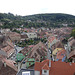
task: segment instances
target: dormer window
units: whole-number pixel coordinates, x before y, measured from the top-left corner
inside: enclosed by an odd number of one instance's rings
[[[47,73],[47,70],[44,70],[44,73]]]
[[[42,69],[42,75],[49,75],[49,70],[46,70]]]

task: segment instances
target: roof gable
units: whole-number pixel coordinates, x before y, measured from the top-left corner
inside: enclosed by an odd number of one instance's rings
[[[72,63],[70,64],[70,63],[66,63],[66,62],[60,62],[60,61],[56,61],[55,63],[54,61],[51,61],[51,67],[49,68],[49,75],[73,75],[75,71],[75,63]],[[42,75],[42,72],[41,71],[43,68],[42,68],[44,66],[45,67],[46,65],[45,64],[47,63],[47,66],[49,64],[49,60],[48,59],[43,61],[43,62],[40,62],[41,63],[37,62],[35,63],[36,65],[35,65],[35,68],[34,68],[36,71],[40,71],[41,74],[40,75]],[[45,66],[44,66],[45,65]]]
[[[49,70],[49,67],[47,63],[44,65],[43,65],[42,69],[47,70]]]

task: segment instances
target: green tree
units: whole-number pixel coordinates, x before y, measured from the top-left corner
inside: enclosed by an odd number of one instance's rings
[[[75,39],[75,29],[73,29],[71,33],[71,37],[72,35]]]

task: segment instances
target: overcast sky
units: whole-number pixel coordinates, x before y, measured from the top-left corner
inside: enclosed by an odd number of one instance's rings
[[[75,0],[0,0],[0,13],[8,13],[8,12],[12,13],[16,15],[17,14],[18,15],[22,15],[22,16],[35,14],[46,13],[65,13],[75,15]]]

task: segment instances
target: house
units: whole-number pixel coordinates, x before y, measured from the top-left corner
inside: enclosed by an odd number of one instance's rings
[[[64,46],[61,42],[60,40],[58,41],[51,46],[52,50],[55,50],[57,48],[64,48]]]
[[[22,53],[25,57],[26,56],[30,53],[31,49],[30,47],[24,47],[24,49],[23,49],[18,53]]]
[[[75,63],[68,63],[59,61],[53,62],[55,61],[50,61],[47,59],[41,62],[35,62],[35,66],[34,71],[35,69],[35,75],[74,75],[75,71]],[[48,65],[51,64],[51,66]]]
[[[2,58],[6,58],[7,57],[7,53],[5,51],[1,50],[0,51],[0,60]]]
[[[75,39],[72,37],[68,39],[68,42],[69,52],[73,51],[75,48]]]
[[[22,54],[22,55],[17,57],[20,61],[20,65],[21,63],[20,68],[33,68],[30,66],[34,66],[35,62],[34,64],[35,59],[34,58],[30,58],[28,57],[30,52],[31,52],[32,46],[30,47],[31,46],[27,47],[26,47],[17,54]],[[22,61],[22,59],[23,59],[23,60]]]
[[[33,47],[28,55],[28,58],[35,58],[35,61],[40,61],[46,59],[47,53],[47,47],[41,42],[40,42]]]
[[[4,46],[3,45],[4,40],[5,42],[5,36],[4,35],[0,33],[0,47]]]
[[[17,71],[17,69],[15,65],[13,65],[17,62],[10,60],[9,60],[5,58],[4,58],[0,60],[0,75],[16,75]]]
[[[37,34],[34,32],[28,32],[30,33],[26,33],[29,39],[32,39],[37,38]]]
[[[31,69],[35,68],[30,66],[33,66],[35,63],[35,59],[33,58],[28,58],[26,62],[26,68],[31,68],[29,69],[33,68]]]
[[[22,69],[15,75],[35,75],[35,71],[30,69]]]
[[[48,48],[52,48],[50,47],[57,42],[58,42],[58,41],[55,36],[49,36],[48,39]]]
[[[28,38],[27,34],[21,34],[21,41],[24,41],[28,39]]]
[[[46,35],[45,31],[43,31],[38,33],[37,34],[38,38],[44,38],[45,34]]]
[[[26,47],[18,53],[21,53],[28,58],[35,58],[35,61],[40,61],[46,58],[47,54],[47,47],[41,42],[39,42],[39,43],[35,45],[32,47]]]
[[[21,53],[17,53],[16,57],[16,61],[19,62],[23,61],[22,60],[25,56]]]
[[[45,59],[46,59],[47,55],[47,49],[45,45],[41,42],[39,42],[39,43],[30,48],[31,47],[26,47],[18,53],[22,53],[25,57],[21,62],[21,68],[23,64],[25,67],[25,64],[22,63],[25,62],[26,64],[26,67],[29,68],[33,68],[34,66],[34,61],[41,61]]]
[[[66,50],[65,50],[62,48],[55,48],[57,49],[53,50],[52,55],[53,60],[57,61],[58,60],[62,60],[65,55],[66,57]]]
[[[6,35],[10,38],[12,42],[15,42],[20,41],[21,37],[22,36],[18,33],[14,32],[8,32]]]
[[[13,56],[11,55],[15,53],[15,50],[13,45],[12,42],[8,42],[7,40],[5,46],[0,49],[7,53],[7,58],[11,58],[9,57]]]
[[[68,59],[72,59],[72,62],[75,62],[75,39],[72,37],[68,39],[68,43],[66,49],[67,53],[67,57]]]
[[[56,58],[59,62],[60,59],[63,63],[66,59],[66,50],[62,49],[63,50],[60,50],[57,54]]]
[[[5,33],[10,32],[10,29],[1,29],[1,33],[7,34]]]

